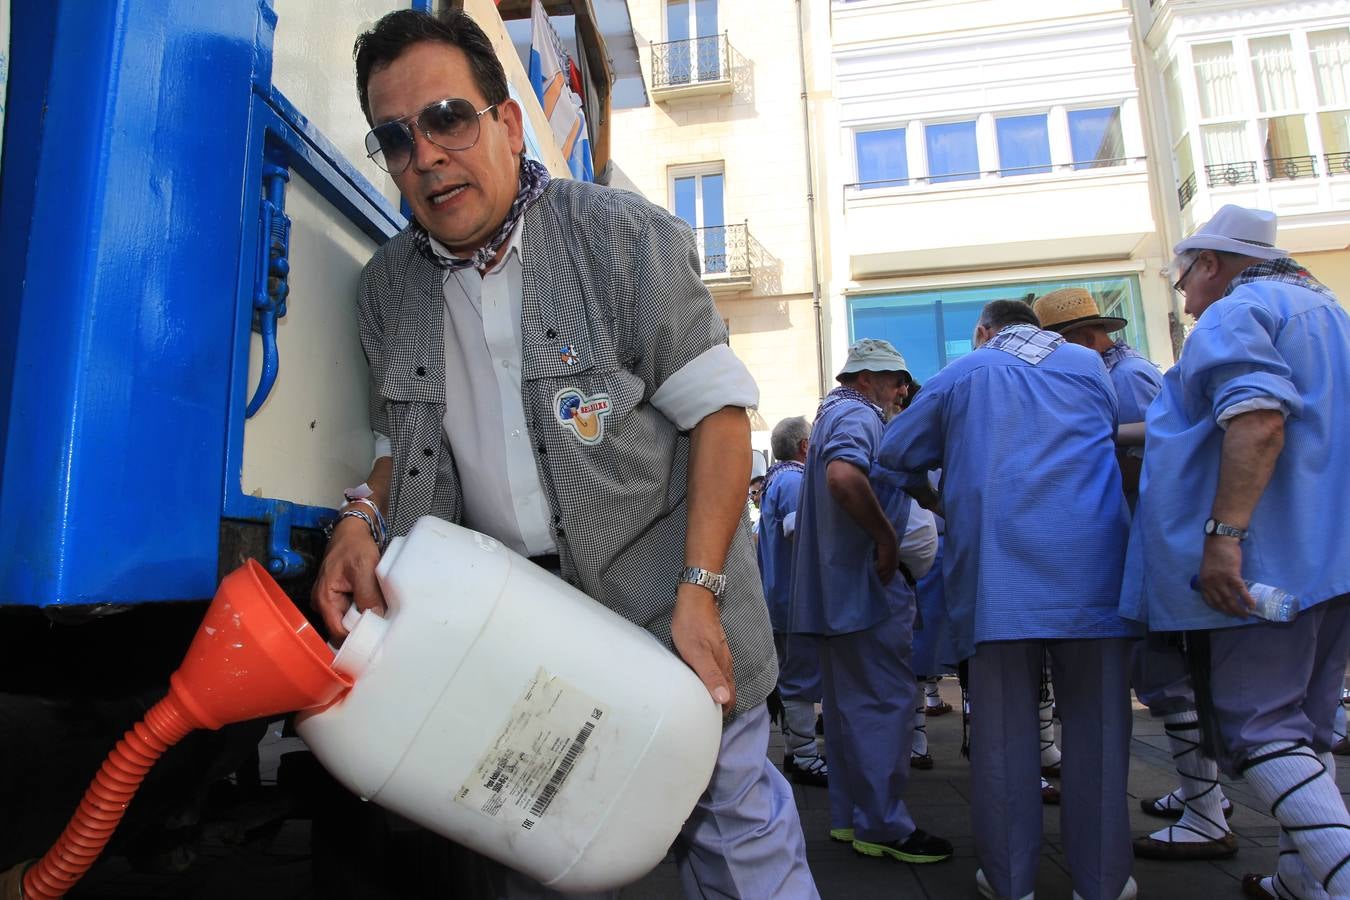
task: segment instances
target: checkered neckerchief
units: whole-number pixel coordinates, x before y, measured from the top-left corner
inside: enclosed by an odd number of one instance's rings
[[[1255,264],[1243,270],[1229,285],[1223,296],[1228,296],[1241,285],[1262,280],[1270,280],[1297,285],[1326,296],[1334,302],[1337,298],[1332,291],[1314,278],[1308,270],[1289,257],[1284,257]]]
[[[862,394],[854,389],[843,386],[839,386],[829,392],[819,406],[816,415],[817,419],[836,406],[846,402],[855,402],[863,404],[871,409],[884,424],[885,418],[884,413],[880,407]]]
[[[1065,343],[1064,338],[1058,334],[1027,324],[1016,324],[1004,328],[984,346],[1009,353],[1033,365],[1039,364],[1056,349]]]
[[[429,233],[415,218],[411,224],[411,229],[418,251],[440,269],[455,271],[472,267],[484,270],[490,265],[501,247],[508,239],[525,210],[542,194],[550,178],[548,170],[540,163],[523,156],[521,161],[518,192],[505,219],[489,241],[468,257],[446,256],[436,253],[430,244]]]
[[[1108,372],[1120,363],[1129,358],[1146,358],[1122,340],[1116,340],[1111,348],[1102,354],[1104,362]]]
[[[780,472],[784,470],[795,470],[799,472],[804,471],[804,464],[795,460],[784,460],[776,462],[767,469],[764,478],[763,490],[767,493],[770,485],[775,476]]]

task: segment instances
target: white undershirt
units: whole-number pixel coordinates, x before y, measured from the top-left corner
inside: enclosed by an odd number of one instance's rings
[[[549,510],[537,469],[523,407],[521,365],[521,319],[523,303],[523,275],[520,250],[522,230],[517,225],[502,259],[483,275],[473,268],[448,271],[443,283],[445,309],[446,412],[443,425],[458,467],[464,499],[464,525],[499,539],[514,551],[530,556],[557,552],[549,525]],[[433,238],[430,245],[438,254],[449,257],[449,252]]]

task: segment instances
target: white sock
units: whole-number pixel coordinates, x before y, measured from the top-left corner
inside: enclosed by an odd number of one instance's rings
[[[1165,715],[1164,724],[1181,783],[1180,793],[1184,808],[1183,814],[1177,822],[1150,835],[1152,839],[1172,843],[1202,842],[1222,838],[1229,830],[1222,810],[1223,794],[1219,785],[1217,764],[1214,760],[1203,755],[1199,746],[1198,714],[1194,711]]]
[[[940,696],[938,686],[942,676],[930,676],[924,680],[923,684],[924,688],[925,707],[939,707],[943,702]]]
[[[1344,705],[1338,703],[1334,714],[1333,729],[1334,740],[1339,741],[1347,738],[1347,714]]]
[[[926,728],[926,715],[923,707],[919,707],[916,711],[914,717],[914,726],[911,751],[911,757],[921,757],[929,752]]]
[[[1048,665],[1043,671],[1041,695],[1039,706],[1040,738],[1040,763],[1042,767],[1058,765],[1062,758],[1061,750],[1057,745],[1053,715],[1054,707],[1054,692]]]
[[[1322,759],[1309,748],[1289,741],[1278,741],[1260,747],[1249,754],[1244,776],[1288,833],[1301,861],[1314,881],[1335,897],[1350,896],[1350,816],[1333,777]]]
[[[784,700],[783,733],[786,754],[798,760],[805,760],[819,756],[815,733],[816,714],[813,701],[793,698]]]

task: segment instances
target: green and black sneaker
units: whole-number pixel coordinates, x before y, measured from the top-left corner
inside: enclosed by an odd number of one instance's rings
[[[899,861],[914,864],[922,864],[942,862],[950,858],[954,852],[950,841],[929,834],[917,828],[905,841],[869,842],[855,839],[852,843],[853,850],[862,855],[874,857],[890,857]]]
[[[832,828],[829,833],[830,840],[851,844],[855,838],[855,830],[851,828]]]

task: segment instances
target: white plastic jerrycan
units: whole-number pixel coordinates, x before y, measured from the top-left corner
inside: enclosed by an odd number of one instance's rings
[[[661,861],[711,778],[721,734],[720,711],[693,671],[646,632],[489,537],[427,516],[406,537],[393,539],[376,571],[388,608],[387,616],[348,612],[349,635],[332,665],[356,682],[344,699],[323,711],[300,716],[297,730],[324,766],[353,792],[563,892],[610,890],[639,879]]]

